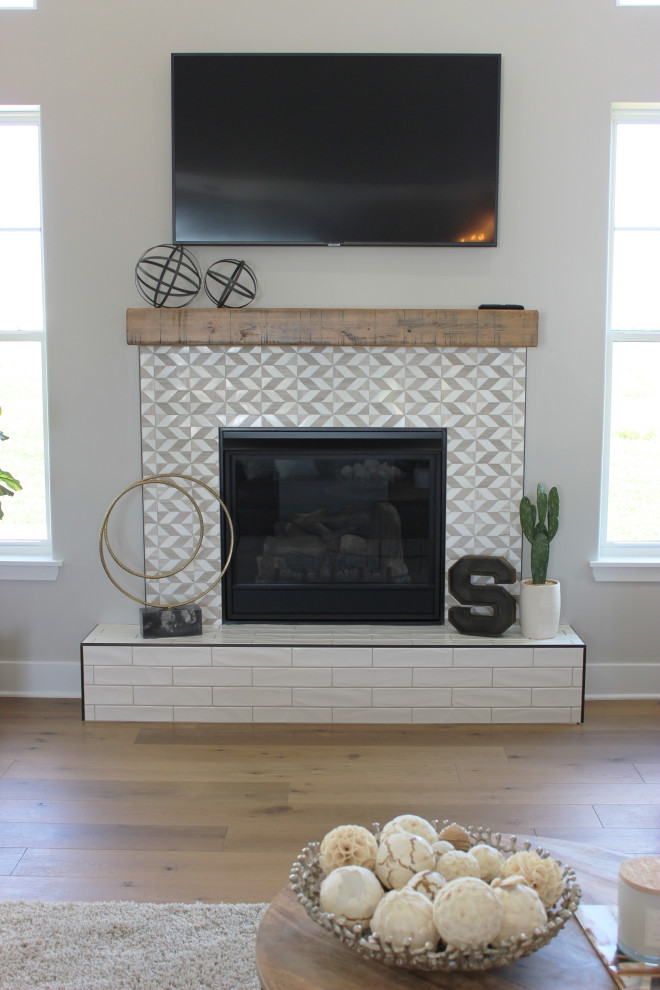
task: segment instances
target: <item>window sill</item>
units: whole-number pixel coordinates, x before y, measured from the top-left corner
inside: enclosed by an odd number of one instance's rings
[[[15,557],[0,557],[0,580],[16,580],[53,581],[57,579],[63,561],[53,559],[49,557],[13,556]]]
[[[645,558],[634,557],[604,558],[589,562],[595,580],[599,582],[644,582],[649,583],[660,582],[660,558],[649,557]]]

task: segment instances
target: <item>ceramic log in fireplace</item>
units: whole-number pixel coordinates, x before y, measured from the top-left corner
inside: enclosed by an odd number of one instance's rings
[[[220,429],[220,487],[234,522],[236,543],[232,561],[223,582],[223,621],[378,622],[401,621],[439,623],[443,622],[446,429]],[[223,553],[227,553],[227,532],[223,533]]]

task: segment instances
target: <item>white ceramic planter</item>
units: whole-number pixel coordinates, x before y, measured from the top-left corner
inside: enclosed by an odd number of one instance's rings
[[[534,585],[530,578],[521,582],[520,587],[520,618],[522,635],[527,638],[534,639],[550,639],[557,635],[559,623],[561,599],[559,582],[550,580],[543,585]]]

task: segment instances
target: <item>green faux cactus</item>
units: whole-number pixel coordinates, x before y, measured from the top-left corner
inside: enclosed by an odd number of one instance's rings
[[[542,482],[537,485],[537,507],[532,504],[528,496],[523,497],[520,504],[520,518],[523,534],[531,544],[531,560],[532,582],[536,585],[546,584],[549,558],[549,544],[557,533],[559,520],[559,495],[556,487],[552,488],[547,495]],[[538,523],[537,520],[537,508],[538,506]]]

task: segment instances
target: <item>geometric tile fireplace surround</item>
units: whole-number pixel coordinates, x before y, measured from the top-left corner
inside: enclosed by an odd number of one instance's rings
[[[517,507],[523,492],[526,359],[525,347],[383,347],[327,346],[300,348],[276,346],[140,346],[142,475],[172,472],[193,475],[214,489],[218,486],[218,427],[328,427],[447,428],[446,568],[464,554],[489,554],[506,557],[520,575],[522,546]],[[144,528],[146,571],[158,571],[173,550],[189,553],[195,541],[194,522],[184,500],[166,505],[154,485],[144,491]],[[208,586],[217,572],[220,540],[219,526],[209,529],[208,538],[195,563],[194,590]],[[147,599],[183,600],[191,596],[190,573],[157,582],[147,588]],[[203,602],[205,623],[222,624],[220,591]]]

